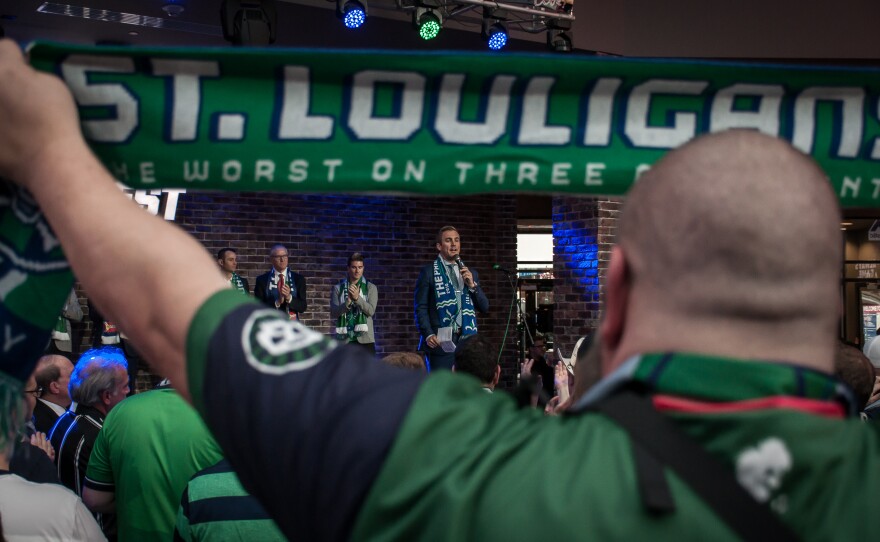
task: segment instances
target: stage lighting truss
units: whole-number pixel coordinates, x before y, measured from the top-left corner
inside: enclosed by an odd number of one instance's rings
[[[396,0],[398,10],[412,11],[414,25],[424,39],[430,39],[436,36],[442,25],[450,23],[461,28],[474,27],[480,28],[483,39],[489,44],[490,49],[499,50],[506,45],[510,37],[509,31],[522,32],[535,34],[546,33],[548,46],[555,51],[571,51],[571,26],[575,18],[573,12],[573,0],[509,0],[502,2],[483,0]]]
[[[338,18],[342,20],[346,28],[353,29],[358,29],[365,23],[367,15],[367,0],[336,0],[336,13]]]

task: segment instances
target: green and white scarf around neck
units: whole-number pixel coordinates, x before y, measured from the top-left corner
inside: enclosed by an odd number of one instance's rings
[[[368,332],[367,318],[358,305],[353,302],[346,311],[338,318],[336,329],[337,338],[341,341],[356,342],[358,336]],[[341,281],[339,302],[344,305],[347,301],[349,282],[348,277]],[[368,294],[368,284],[365,278],[361,277],[358,282],[360,290],[360,296],[366,299]]]
[[[437,310],[441,321],[441,327],[457,327],[456,322],[458,313],[461,312],[462,319],[461,324],[461,331],[463,336],[477,334],[476,314],[469,290],[462,285],[460,301],[452,281],[448,275],[444,261],[438,256],[433,265],[434,284]]]
[[[245,289],[242,279],[237,273],[233,272],[232,271],[232,275],[230,279],[230,284],[231,288],[246,294],[250,293]]]

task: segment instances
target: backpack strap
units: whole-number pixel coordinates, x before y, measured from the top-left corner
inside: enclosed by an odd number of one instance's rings
[[[680,430],[672,421],[655,410],[649,397],[627,390],[623,390],[597,403],[596,410],[611,419],[628,433],[633,444],[634,460],[642,501],[650,512],[669,513],[674,510],[674,504],[663,470],[663,465],[671,469],[716,512],[726,525],[744,540],[797,541],[797,537],[768,506],[758,502],[739,484],[731,471]]]

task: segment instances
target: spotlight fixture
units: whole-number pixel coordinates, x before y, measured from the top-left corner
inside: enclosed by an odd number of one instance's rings
[[[367,0],[337,0],[337,17],[341,19],[346,27],[350,29],[355,29],[359,28],[365,23],[367,15]]]
[[[185,10],[184,6],[179,4],[169,2],[160,8],[170,17],[179,17]]]
[[[442,26],[442,16],[437,12],[429,8],[420,7],[415,11],[413,20],[415,25],[419,30],[420,37],[425,40],[430,40],[436,38],[440,31]]]
[[[276,37],[277,15],[275,0],[223,0],[221,4],[221,20],[224,38],[236,45],[265,46],[275,42]]]
[[[488,40],[488,48],[495,51],[502,49],[508,42],[508,33],[506,28],[501,22],[496,22],[486,31],[485,35]]]
[[[556,52],[565,52],[563,53],[571,52],[572,48],[572,40],[568,33],[564,31],[551,29],[547,31],[547,44],[550,49]]]
[[[552,50],[558,52],[571,52],[572,48],[572,39],[570,34],[571,26],[571,20],[556,19],[547,22],[547,34],[546,32],[547,46]]]

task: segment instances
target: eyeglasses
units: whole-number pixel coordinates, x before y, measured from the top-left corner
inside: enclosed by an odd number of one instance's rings
[[[288,255],[286,254],[284,255],[274,255],[273,254],[272,259],[287,259],[288,257]]]
[[[41,396],[43,392],[43,387],[38,387],[32,390],[23,390],[21,394],[26,395],[30,394],[37,398],[41,397]]]

